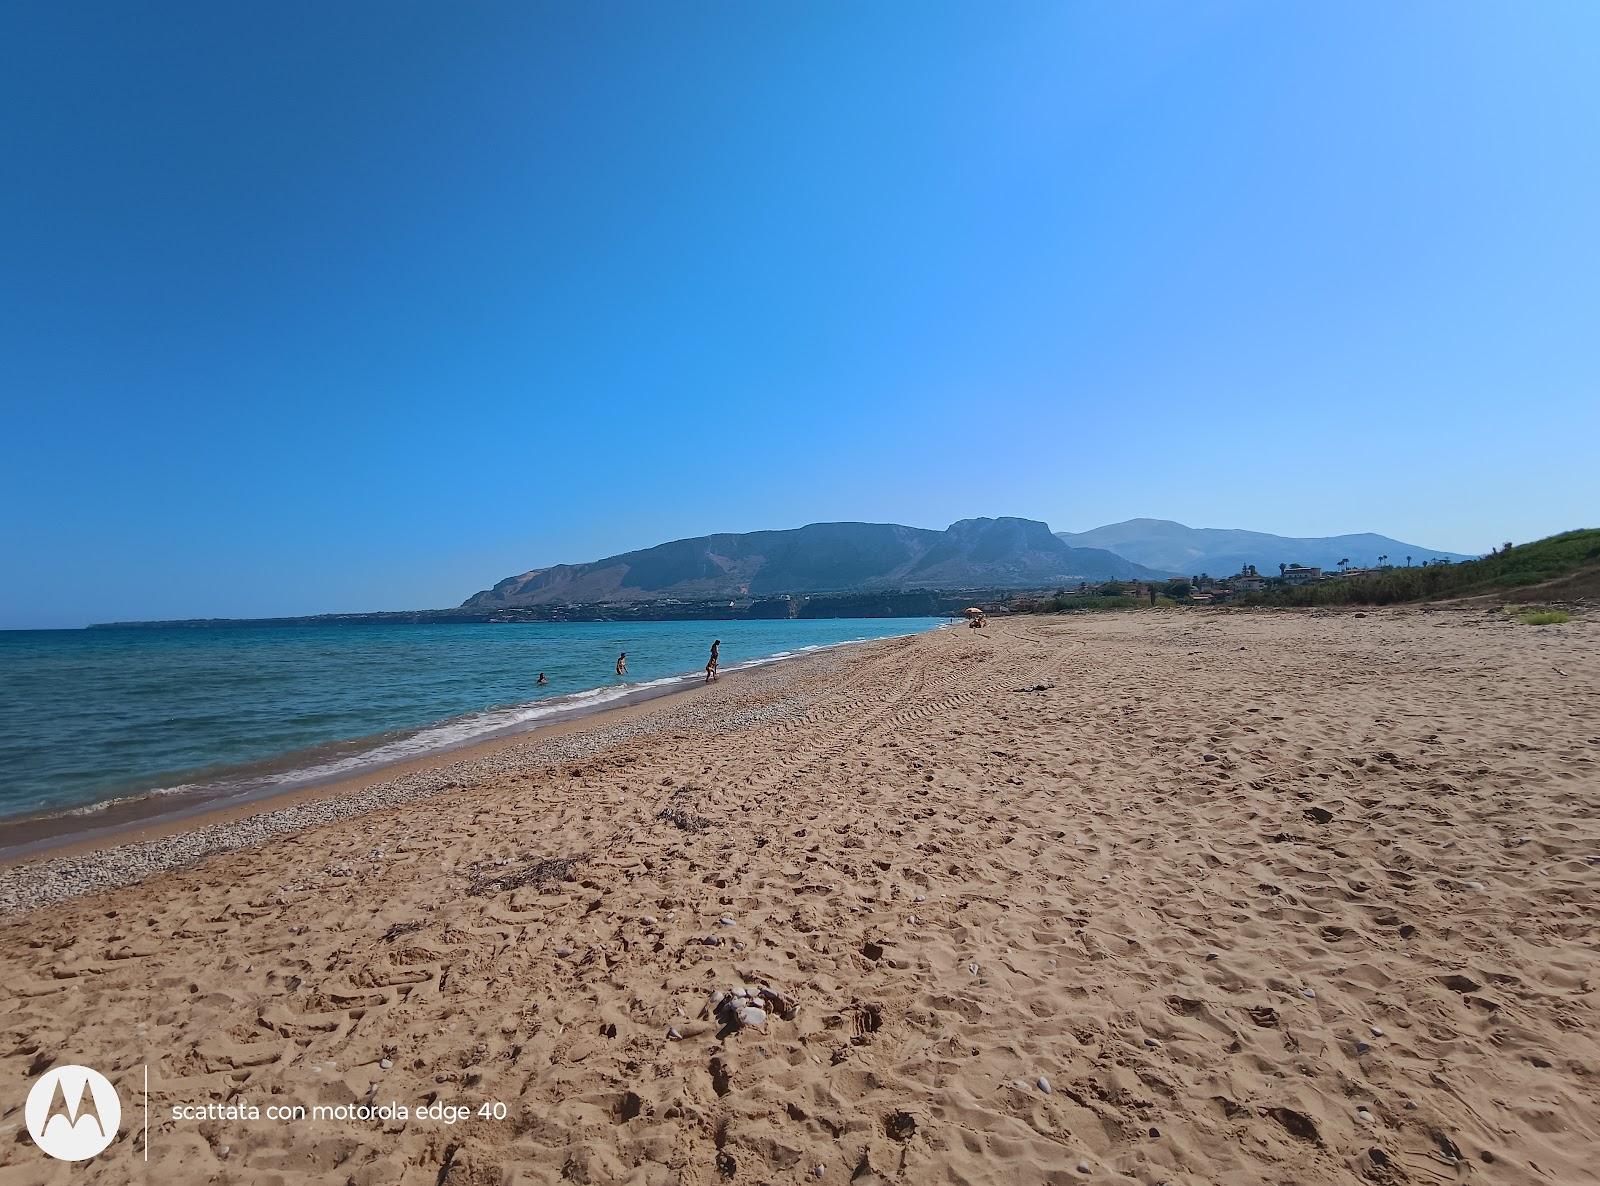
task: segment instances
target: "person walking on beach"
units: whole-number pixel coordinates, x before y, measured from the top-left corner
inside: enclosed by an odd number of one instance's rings
[[[709,660],[706,669],[706,683],[715,681],[718,676],[720,640],[714,640],[711,648]]]
[[[625,677],[627,673],[627,655],[625,651],[620,653],[616,665],[615,669],[617,677]]]

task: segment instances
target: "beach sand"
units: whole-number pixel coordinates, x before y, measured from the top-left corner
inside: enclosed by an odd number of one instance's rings
[[[190,866],[0,919],[0,1184],[84,1181],[395,1184],[592,1183],[1582,1183],[1600,1178],[1600,629],[1590,617],[1543,629],[1463,610],[1370,613],[1160,612],[998,620],[743,673],[635,713],[628,728],[502,747],[348,818],[256,836]],[[47,1160],[22,1133],[22,1097],[47,1068],[66,1061],[104,1070],[123,1097],[122,1136],[81,1166]],[[173,1105],[353,1105],[467,1105],[465,1120],[173,1120]],[[784,998],[757,1029],[706,1016],[712,992],[768,985]],[[15,910],[64,872],[12,879]],[[149,1065],[148,1163],[141,1089]]]

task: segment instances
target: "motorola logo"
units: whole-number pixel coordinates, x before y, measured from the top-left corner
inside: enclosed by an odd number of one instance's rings
[[[121,1104],[115,1088],[102,1074],[92,1068],[71,1064],[52,1068],[41,1076],[28,1095],[25,1106],[26,1125],[35,1143],[49,1156],[66,1161],[86,1160],[102,1152],[116,1136],[121,1120]]]

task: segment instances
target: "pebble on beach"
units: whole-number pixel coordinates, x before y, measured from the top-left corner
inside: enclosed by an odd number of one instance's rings
[[[797,1014],[797,1007],[791,999],[780,991],[765,985],[758,987],[740,985],[725,991],[720,989],[711,992],[706,1013],[720,1018],[730,1025],[742,1028],[764,1028],[770,1017],[775,1014],[785,1020],[793,1020]]]

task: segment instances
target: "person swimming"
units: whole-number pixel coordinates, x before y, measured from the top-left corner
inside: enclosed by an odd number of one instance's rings
[[[627,653],[624,651],[619,654],[619,657],[616,663],[615,672],[618,677],[625,677],[627,673]]]
[[[540,672],[536,682],[537,686],[546,686],[549,682],[545,672]]]
[[[718,678],[720,640],[714,640],[710,652],[709,660],[706,666],[706,683],[712,682]]]

